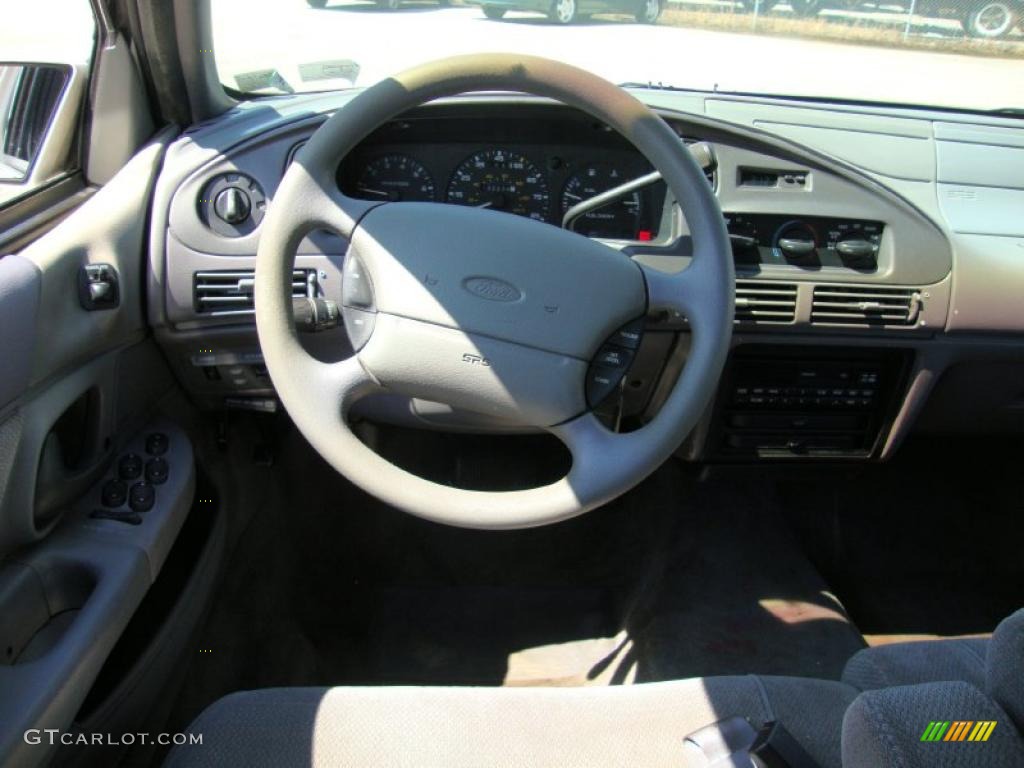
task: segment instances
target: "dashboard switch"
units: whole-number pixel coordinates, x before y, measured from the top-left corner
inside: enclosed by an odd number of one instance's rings
[[[623,326],[614,332],[599,348],[589,367],[585,388],[586,399],[591,408],[595,408],[608,398],[619,386],[626,374],[642,341],[644,326],[644,318],[639,318]]]
[[[231,186],[220,192],[215,199],[214,206],[215,212],[220,219],[232,225],[237,225],[247,220],[251,210],[251,202],[249,196],[239,187]]]
[[[596,407],[613,393],[624,375],[624,371],[620,372],[612,369],[593,367],[587,376],[586,389],[587,400],[591,407]]]
[[[303,297],[301,298],[293,298],[293,314],[297,329],[304,332],[318,332],[336,327],[340,318],[339,308],[333,301],[319,297]]]
[[[358,351],[369,341],[374,329],[376,313],[346,307],[343,312],[344,324],[354,352]]]
[[[631,362],[633,354],[631,350],[613,345],[609,344],[605,344],[599,350],[594,360],[594,364],[599,367],[615,369],[625,371]]]
[[[266,209],[266,197],[256,180],[246,175],[234,171],[217,175],[207,182],[200,193],[198,203],[200,214],[209,228],[217,235],[224,237],[240,237],[251,233],[259,226]]]
[[[617,330],[609,339],[610,343],[633,350],[638,348],[642,339],[644,327],[644,320],[641,318],[626,325]]]
[[[371,284],[361,261],[355,253],[350,253],[345,260],[343,269],[342,300],[343,306],[366,310],[372,310],[374,306],[374,298]]]

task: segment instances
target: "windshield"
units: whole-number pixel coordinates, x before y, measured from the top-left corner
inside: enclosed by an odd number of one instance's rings
[[[212,0],[216,63],[223,84],[233,90],[260,95],[366,86],[410,66],[456,54],[509,51],[544,56],[576,65],[617,83],[734,93],[876,102],[987,111],[1024,109],[1024,0],[901,0],[879,3],[862,0],[516,0],[375,0]]]

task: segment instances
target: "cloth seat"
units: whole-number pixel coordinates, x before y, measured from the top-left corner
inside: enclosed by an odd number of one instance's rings
[[[990,642],[990,638],[965,638],[957,639],[913,641],[866,648],[853,655],[846,664],[842,674],[842,681],[860,690],[869,690],[942,681],[964,681],[982,689],[985,684],[985,662]]]
[[[378,687],[269,689],[231,694],[208,707],[188,730],[203,737],[203,744],[175,747],[165,765],[175,768],[230,765],[306,768],[325,766],[444,766],[448,768],[491,766],[704,766],[702,754],[687,751],[683,739],[694,730],[733,716],[746,716],[756,725],[777,718],[823,768],[839,768],[842,717],[859,692],[839,682],[797,678],[738,676],[686,680],[630,686],[570,688],[484,688]]]
[[[1024,765],[1024,741],[1005,711],[994,701],[974,686],[964,682],[940,682],[909,686],[899,686],[862,693],[846,712],[842,734],[842,768],[1019,768]],[[983,721],[994,723],[985,741],[971,741],[970,737]],[[923,739],[929,725],[938,722],[941,735],[936,741]]]
[[[437,688],[425,687],[283,688],[231,694],[208,707],[191,726],[189,732],[202,735],[202,743],[175,747],[165,764],[173,768],[234,765],[312,768],[323,766],[466,766],[676,766],[706,768],[707,760],[683,741],[691,733],[722,720],[742,715],[757,725],[777,719],[822,768],[916,768],[954,766],[997,768],[1024,765],[1024,613],[1023,609],[1002,622],[985,650],[983,690],[965,681],[935,682],[860,691],[842,682],[797,678],[748,676],[702,678],[631,686],[568,688]],[[921,741],[930,721],[981,721],[997,722],[988,742]],[[919,677],[927,673],[927,662],[916,658],[905,667]],[[958,662],[944,661],[935,674],[951,674]]]
[[[868,648],[854,654],[847,663],[842,674],[842,681],[861,690],[870,690],[943,681],[963,681],[987,692],[998,700],[1012,696],[999,697],[990,687],[990,673],[999,676],[998,667],[1024,663],[1024,608],[1005,619],[998,625],[991,638],[973,638],[908,642]]]

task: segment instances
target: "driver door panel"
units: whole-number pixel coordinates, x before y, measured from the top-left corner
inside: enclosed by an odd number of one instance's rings
[[[0,258],[0,339],[4,362],[0,370],[0,692],[0,764],[35,764],[46,760],[47,747],[25,742],[27,729],[69,728],[112,648],[156,577],[191,506],[196,482],[189,438],[171,423],[144,426],[160,398],[174,389],[173,379],[146,331],[143,301],[146,233],[151,189],[172,131],[165,132],[139,151],[113,178],[59,224],[18,253]],[[114,459],[125,451],[144,452],[144,437],[157,429],[171,441],[166,456],[173,472],[160,488],[156,503],[138,525],[93,517]],[[79,297],[79,276],[84,266],[103,264],[117,276],[118,302],[108,308],[86,310]]]

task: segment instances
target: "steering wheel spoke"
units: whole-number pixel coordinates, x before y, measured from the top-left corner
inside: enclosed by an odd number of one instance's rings
[[[312,172],[303,161],[304,146],[296,155],[294,173],[286,174],[278,190],[277,197],[286,196],[289,201],[288,223],[291,231],[291,239],[300,239],[311,231],[318,229],[327,229],[345,238],[350,238],[358,223],[370,210],[385,203],[378,201],[367,201],[350,197],[341,192],[336,181],[311,164]]]
[[[361,362],[359,354],[355,353],[350,357],[336,363],[318,363],[311,372],[318,388],[322,393],[326,404],[336,405],[343,418],[356,401],[370,394],[380,391],[381,387]]]
[[[728,309],[731,315],[733,298],[731,285],[723,286],[715,262],[720,256],[698,251],[685,269],[677,272],[668,272],[637,262],[644,276],[648,297],[648,311],[655,313],[661,311],[685,317],[694,330],[711,326],[718,332],[723,311]]]

